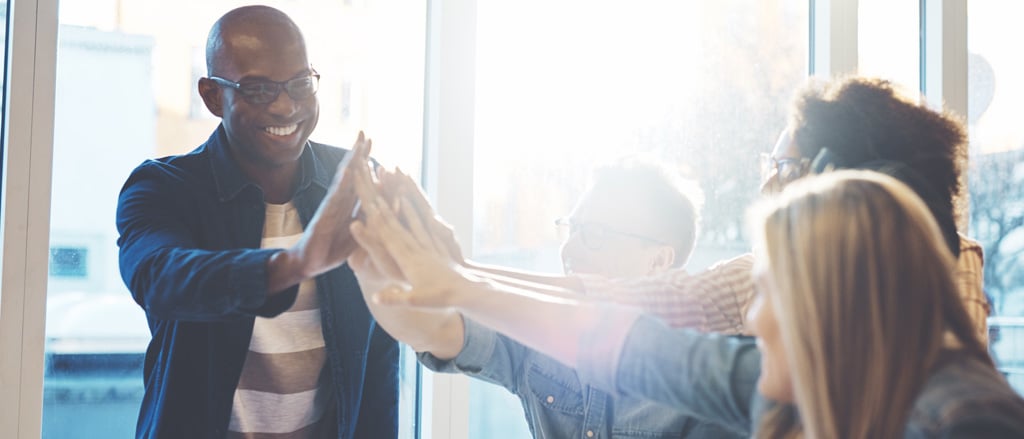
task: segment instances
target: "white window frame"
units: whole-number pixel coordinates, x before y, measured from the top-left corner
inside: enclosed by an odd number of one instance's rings
[[[470,255],[473,248],[473,185],[475,100],[477,0],[428,0],[427,37],[424,101],[423,184],[438,213],[452,225],[465,254]],[[429,439],[467,439],[469,434],[469,378],[463,375],[433,373],[425,370],[420,403],[423,408],[418,437]]]
[[[4,160],[1,228],[0,279],[0,438],[39,438],[41,433],[45,314],[47,278],[53,133],[57,38],[57,0],[12,0],[9,4],[6,75],[7,83],[4,125]]]

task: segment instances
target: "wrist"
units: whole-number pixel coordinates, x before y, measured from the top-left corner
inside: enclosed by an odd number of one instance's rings
[[[450,306],[458,310],[471,309],[481,301],[486,299],[488,295],[486,291],[493,288],[493,284],[490,280],[475,273],[474,269],[460,266],[456,266],[454,270],[457,274],[451,288],[450,295]]]
[[[460,354],[463,347],[465,334],[463,316],[459,313],[450,311],[435,329],[429,340],[418,347],[413,348],[418,352],[428,352],[435,357],[441,360],[449,360],[454,358]]]
[[[274,295],[282,292],[308,278],[303,272],[300,257],[296,255],[292,249],[284,249],[272,254],[267,261],[267,291],[269,295]]]

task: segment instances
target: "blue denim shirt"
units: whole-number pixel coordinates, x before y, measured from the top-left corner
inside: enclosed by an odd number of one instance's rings
[[[117,211],[121,275],[137,303],[145,310],[152,335],[144,365],[145,393],[137,425],[137,438],[220,438],[226,435],[234,394],[250,342],[255,316],[272,317],[286,310],[295,302],[298,285],[268,301],[266,263],[276,249],[260,249],[266,207],[261,190],[246,178],[230,156],[224,131],[220,126],[204,144],[188,154],[146,161],[135,169],[121,190]],[[393,438],[397,436],[398,389],[398,344],[372,320],[350,268],[343,266],[316,277],[326,353],[335,394],[339,438]],[[292,199],[304,225],[309,222],[326,192],[345,150],[310,142],[301,155],[299,181]]]
[[[502,386],[520,398],[532,435],[537,438],[704,438],[740,438],[744,435],[692,417],[681,411],[628,396],[613,397],[602,391],[581,384],[574,370],[548,357],[465,318],[465,339],[462,351],[454,360],[442,361],[427,353],[421,353],[418,358],[427,367],[438,372],[459,372]]]
[[[578,370],[584,381],[604,389],[609,389],[662,403],[679,409],[692,411],[703,417],[730,425],[756,425],[757,419],[771,403],[757,395],[756,384],[760,369],[760,353],[750,339],[708,335],[682,329],[671,329],[650,317],[639,317],[628,332],[617,358],[606,358],[611,351],[585,353]],[[994,368],[976,359],[955,354],[933,372],[915,401],[907,421],[904,438],[1024,438],[1024,401]],[[595,339],[615,336],[594,332]]]

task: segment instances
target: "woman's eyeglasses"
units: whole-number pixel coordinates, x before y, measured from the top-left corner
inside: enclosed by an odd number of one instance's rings
[[[766,153],[761,153],[760,160],[761,180],[763,184],[772,179],[776,179],[774,183],[781,187],[807,174],[810,168],[811,161],[806,158],[798,158],[792,157],[780,158],[776,158],[771,155]]]

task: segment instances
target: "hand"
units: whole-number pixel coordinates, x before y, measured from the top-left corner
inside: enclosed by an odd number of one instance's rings
[[[393,171],[377,169],[376,175],[379,182],[377,186],[378,194],[387,201],[387,205],[394,206],[403,198],[408,200],[411,210],[403,213],[418,216],[433,243],[435,249],[443,252],[447,257],[456,261],[461,265],[465,265],[465,259],[451,226],[443,221],[441,217],[434,212],[425,194],[416,182],[409,176],[397,168]]]
[[[465,283],[471,281],[446,252],[439,249],[407,199],[401,198],[396,208],[389,207],[367,174],[358,171],[355,183],[365,218],[350,225],[352,235],[378,267],[396,267],[398,272],[390,286],[373,295],[372,300],[378,304],[393,305],[402,304],[417,307],[445,308],[455,306]],[[396,211],[401,211],[401,219]]]
[[[371,294],[387,287],[396,282],[401,282],[402,275],[392,262],[386,269],[379,268],[367,251],[361,247],[357,247],[351,254],[346,262],[353,271],[359,283],[365,300],[369,303],[372,299]]]
[[[335,268],[343,264],[356,245],[350,234],[349,226],[353,220],[352,215],[357,199],[354,184],[356,170],[368,167],[367,162],[372,143],[361,131],[352,149],[339,164],[331,186],[299,241],[292,247],[275,255],[268,264],[268,288],[272,293],[281,291],[304,280]]]
[[[396,307],[383,305],[373,299],[373,294],[393,284],[402,275],[385,274],[385,270],[379,269],[365,249],[359,247],[349,256],[348,263],[355,273],[365,300],[370,311],[379,325],[394,338],[409,345],[417,352],[429,352],[441,359],[452,359],[461,352],[464,339],[462,316],[450,310]]]
[[[448,257],[461,265],[465,265],[465,259],[452,227],[434,212],[425,194],[412,178],[406,174],[402,173],[400,169],[396,169],[395,176],[398,181],[396,185],[400,194],[408,200],[413,210],[418,216],[434,241],[435,247],[446,252]]]

